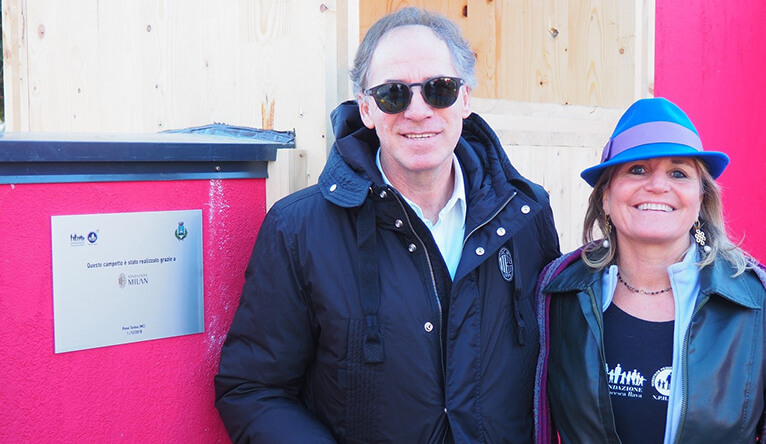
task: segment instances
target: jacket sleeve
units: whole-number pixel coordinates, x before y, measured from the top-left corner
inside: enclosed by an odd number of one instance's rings
[[[298,274],[297,255],[290,245],[292,241],[281,227],[280,216],[274,207],[266,217],[259,232],[245,276],[246,280],[239,305],[221,352],[219,372],[215,377],[216,407],[233,442],[238,443],[260,442],[267,443],[309,442],[318,443],[335,442],[330,432],[304,405],[301,398],[306,371],[315,355],[314,336],[316,331],[312,324],[312,316]]]

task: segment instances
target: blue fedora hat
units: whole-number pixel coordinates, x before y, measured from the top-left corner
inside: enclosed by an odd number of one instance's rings
[[[723,152],[704,151],[697,131],[687,115],[676,105],[664,98],[650,98],[639,100],[629,107],[619,120],[613,133],[603,151],[600,163],[583,171],[580,176],[591,186],[595,185],[603,171],[609,166],[640,160],[661,157],[696,157],[703,161],[712,177],[718,178],[729,163],[729,157]]]

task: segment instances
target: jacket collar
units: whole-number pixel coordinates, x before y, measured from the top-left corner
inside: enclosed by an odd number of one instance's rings
[[[700,294],[720,297],[747,308],[758,309],[763,306],[763,291],[755,291],[762,285],[756,274],[750,271],[737,278],[730,277],[735,273],[735,269],[724,259],[719,258],[711,265],[700,269]],[[580,258],[566,268],[547,285],[543,291],[551,294],[583,291],[595,285],[600,280],[601,272],[589,268]]]
[[[719,258],[712,265],[702,269],[700,275],[700,293],[711,296],[717,295],[732,302],[748,308],[757,309],[763,307],[763,291],[756,291],[762,284],[754,272],[748,271],[736,278],[731,277],[736,271],[728,261]]]
[[[599,281],[602,272],[588,267],[579,257],[558,274],[543,290],[546,293],[564,293],[576,291],[579,292],[591,287]],[[579,250],[569,254],[579,254]]]

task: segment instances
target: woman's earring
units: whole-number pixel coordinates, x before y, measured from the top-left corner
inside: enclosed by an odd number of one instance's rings
[[[705,253],[709,253],[713,249],[708,245],[706,245],[706,241],[707,241],[705,233],[702,231],[701,226],[699,219],[694,223],[694,238],[696,243],[703,249]]]
[[[611,234],[612,228],[611,220],[610,219],[609,215],[606,215],[606,220],[604,226],[604,231],[603,235],[604,235],[601,245],[603,249],[609,249],[610,245],[610,243],[609,239]]]

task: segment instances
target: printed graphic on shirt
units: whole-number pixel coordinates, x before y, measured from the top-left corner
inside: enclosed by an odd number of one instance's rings
[[[610,369],[607,363],[607,373],[609,377],[609,381],[610,395],[637,398],[643,398],[644,393],[644,387],[647,380],[636,368],[630,371],[625,371],[620,363],[617,363],[614,368]],[[650,382],[651,389],[649,393],[654,400],[667,402],[670,392],[670,380],[672,367],[668,366],[661,368],[655,372]]]
[[[666,426],[673,344],[674,321],[656,322],[636,318],[624,312],[616,304],[611,304],[604,313],[604,350],[606,359],[605,376],[609,389],[616,430],[623,444],[663,443]]]
[[[644,384],[646,380],[636,368],[631,371],[624,371],[620,363],[617,363],[613,369],[610,369],[607,363],[607,373],[609,376],[610,395],[642,398]]]
[[[670,389],[671,373],[672,367],[663,367],[653,374],[651,382],[652,387],[657,391],[652,395],[653,399],[660,401],[667,401],[670,393]]]

